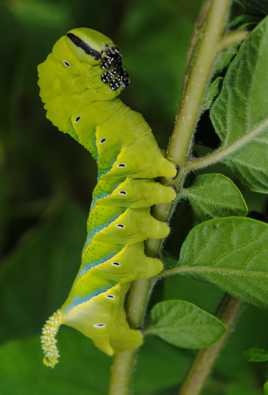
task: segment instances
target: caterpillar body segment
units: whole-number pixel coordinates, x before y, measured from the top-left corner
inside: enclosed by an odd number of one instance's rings
[[[124,306],[125,295],[129,287],[129,283],[123,284],[119,283],[108,288],[99,288],[102,292],[98,294],[93,298],[82,297],[75,302],[68,303],[68,298],[62,308],[65,324],[74,328],[93,340],[94,344],[104,352],[109,355],[113,355],[115,351],[122,351],[126,349],[136,348],[142,344],[142,336],[140,331],[130,329],[126,320],[126,316]]]
[[[52,52],[38,68],[40,93],[49,120],[61,131],[70,135],[87,149],[97,161],[98,169],[97,185],[94,190],[87,225],[87,236],[82,252],[82,262],[69,294],[63,305],[45,324],[42,336],[42,346],[45,356],[45,363],[49,366],[53,366],[57,363],[59,355],[57,350],[55,337],[60,325],[64,324],[75,328],[93,341],[96,346],[108,355],[121,351],[135,349],[142,344],[142,332],[129,328],[124,307],[126,294],[132,281],[153,277],[162,270],[162,263],[159,259],[147,257],[144,250],[144,241],[150,238],[157,239],[165,238],[169,232],[169,226],[151,216],[151,207],[156,204],[171,202],[176,196],[172,188],[160,184],[155,179],[159,177],[175,177],[176,167],[162,155],[149,126],[141,115],[128,107],[117,97],[128,84],[128,76],[123,67],[121,55],[110,39],[100,33],[90,29],[80,28],[69,32],[54,45]]]

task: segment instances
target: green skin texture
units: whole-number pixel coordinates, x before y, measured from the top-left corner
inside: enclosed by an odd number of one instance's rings
[[[147,257],[144,251],[144,241],[150,238],[157,239],[165,238],[169,232],[168,225],[155,219],[150,213],[152,205],[171,202],[175,197],[174,190],[155,181],[155,177],[173,177],[177,174],[175,166],[163,157],[149,126],[141,115],[128,107],[117,97],[123,88],[114,91],[101,81],[102,70],[99,62],[76,45],[66,35],[57,41],[47,59],[38,67],[40,95],[47,112],[47,118],[61,131],[70,135],[87,149],[98,162],[98,181],[93,194],[92,202],[87,224],[87,238],[82,253],[82,263],[66,301],[60,309],[63,318],[61,323],[73,327],[93,340],[95,345],[108,355],[112,355],[116,352],[134,349],[142,344],[142,335],[140,331],[131,329],[128,324],[124,308],[125,296],[131,282],[138,279],[145,279],[157,275],[162,269],[162,262],[158,259]],[[70,31],[100,53],[107,45],[113,47],[113,42],[107,37],[91,29],[81,28]],[[96,328],[97,323],[105,324]],[[120,262],[120,266],[112,264]]]

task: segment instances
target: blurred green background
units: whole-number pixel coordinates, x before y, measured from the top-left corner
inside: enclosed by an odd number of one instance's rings
[[[181,92],[187,53],[194,21],[201,6],[202,0],[44,0],[1,0],[0,7],[0,104],[0,180],[0,395],[106,395],[110,359],[93,348],[89,340],[67,328],[62,328],[59,337],[59,346],[63,358],[53,372],[42,365],[39,343],[40,328],[49,315],[63,302],[79,264],[81,247],[85,236],[85,224],[92,190],[95,184],[96,166],[85,150],[65,135],[60,134],[46,119],[38,94],[36,66],[46,57],[55,41],[70,28],[81,26],[92,27],[112,37],[122,51],[132,82],[131,86],[124,94],[124,100],[135,109],[142,112],[151,125],[161,146],[166,147]],[[215,372],[208,385],[207,395],[261,395],[261,385],[267,375],[267,366],[247,363],[242,351],[251,346],[268,346],[268,312],[245,307],[238,329],[219,360]],[[135,374],[134,395],[173,395],[193,356],[193,352],[183,351],[150,337],[141,351]],[[153,300],[176,298],[188,299],[213,312],[222,294],[212,286],[195,281],[177,278],[158,285]],[[180,241],[193,220],[190,208],[186,204],[177,211],[181,221],[168,246],[175,255]],[[254,217],[267,218],[265,198],[249,193],[246,197]],[[206,129],[202,139],[199,130],[197,140],[211,146],[216,144]],[[208,116],[204,115],[201,123],[209,127]]]

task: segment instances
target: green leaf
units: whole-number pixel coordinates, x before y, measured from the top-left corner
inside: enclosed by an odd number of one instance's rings
[[[240,14],[232,19],[229,23],[228,26],[230,30],[247,30],[249,31],[253,29],[259,21],[259,17],[255,15],[244,14]]]
[[[61,356],[60,362],[55,369],[49,369],[42,364],[42,357],[40,347],[40,338],[36,336],[24,339],[9,342],[0,347],[0,369],[1,373],[0,388],[0,393],[4,395],[12,395],[16,394],[23,395],[106,395],[108,387],[111,359],[94,347],[87,337],[69,328],[63,327],[60,331],[58,339]],[[151,338],[140,350],[139,365],[135,370],[134,391],[135,395],[151,394],[177,384],[185,373],[191,358],[178,350],[155,338]],[[157,358],[155,358],[155,350],[157,350]]]
[[[213,103],[215,99],[218,95],[220,91],[221,85],[223,79],[222,77],[218,77],[213,81],[211,82],[208,88],[204,99],[202,111],[204,111],[209,110]]]
[[[247,359],[251,362],[267,362],[268,360],[268,350],[260,348],[249,348],[245,353]]]
[[[216,131],[222,143],[222,150],[227,151],[224,161],[234,172],[240,176],[250,189],[259,192],[268,193],[268,157],[267,153],[268,139],[268,102],[267,98],[268,82],[268,17],[266,17],[249,36],[249,37],[241,46],[237,55],[229,67],[224,79],[222,91],[212,107],[211,112],[211,118]]]
[[[194,227],[187,237],[181,249],[179,261],[180,268],[176,270],[182,273],[188,273],[207,280],[217,285],[226,291],[251,303],[264,306],[268,304],[268,224],[248,218],[236,217],[227,217],[206,221]]]
[[[214,66],[214,70],[213,71],[216,76],[222,75],[231,62],[238,51],[237,45],[234,45],[234,46],[227,48],[220,52],[216,60],[216,62]]]
[[[264,385],[264,394],[267,395],[268,395],[268,380]]]
[[[181,300],[169,300],[156,304],[151,312],[151,324],[146,331],[147,334],[155,335],[158,336],[169,343],[182,348],[198,349],[207,347],[217,341],[223,334],[225,329],[223,323],[218,319],[192,303]]]
[[[59,365],[54,369],[49,369],[42,364],[42,356],[40,348],[40,337],[33,337],[22,340],[18,340],[7,343],[0,348],[0,368],[1,372],[0,393],[7,395],[19,394],[22,395],[45,395],[49,394],[66,395],[104,395],[108,384],[109,368],[110,359],[96,349],[87,338],[76,332],[63,328],[66,330],[61,330],[59,336],[59,347],[61,351],[61,359]]]
[[[204,174],[197,177],[193,185],[183,191],[183,196],[187,198],[190,202],[197,217],[201,219],[207,219],[215,217],[237,215],[246,216],[248,211],[245,201],[240,191],[232,181],[232,180],[221,174],[216,173],[212,174]]]

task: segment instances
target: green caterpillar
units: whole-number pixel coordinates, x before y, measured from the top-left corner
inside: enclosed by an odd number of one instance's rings
[[[154,180],[158,177],[173,177],[177,174],[175,166],[163,156],[148,125],[142,116],[128,107],[117,97],[129,82],[127,73],[123,67],[121,55],[111,40],[99,32],[86,28],[79,28],[70,31],[56,42],[51,53],[43,63],[38,66],[40,95],[47,112],[47,118],[61,131],[69,134],[89,151],[98,163],[98,181],[93,193],[92,202],[87,224],[87,237],[82,253],[82,263],[66,301],[49,319],[43,328],[41,340],[45,365],[52,367],[58,362],[59,355],[56,342],[56,335],[60,325],[65,324],[78,330],[91,339],[98,348],[109,355],[122,351],[134,349],[142,344],[142,332],[129,328],[124,308],[125,296],[133,280],[150,278],[162,271],[162,262],[158,259],[147,257],[144,251],[144,241],[150,238],[157,239],[165,238],[169,232],[168,225],[155,219],[151,214],[151,206],[161,203],[167,203],[175,199],[175,190]]]

